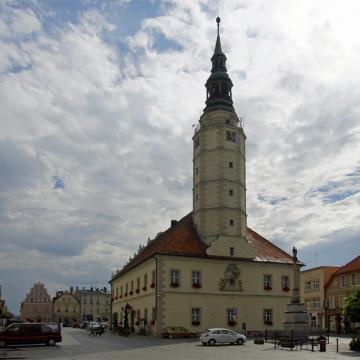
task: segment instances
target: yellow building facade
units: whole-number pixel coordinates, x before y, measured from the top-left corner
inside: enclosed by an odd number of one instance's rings
[[[137,332],[145,326],[145,333],[158,335],[166,326],[183,326],[198,332],[210,327],[228,327],[238,331],[279,330],[283,329],[284,313],[291,298],[290,290],[293,286],[293,258],[247,226],[246,199],[246,165],[245,142],[246,138],[242,124],[235,112],[232,99],[232,82],[226,71],[226,57],[221,48],[218,17],[218,31],[214,53],[211,59],[212,69],[206,84],[206,106],[197,126],[193,138],[193,211],[178,221],[173,220],[170,227],[151,241],[119,271],[109,280],[112,288],[112,318],[114,326],[124,326],[124,314],[128,311],[131,330]],[[298,269],[303,265],[299,261]]]
[[[327,330],[325,318],[326,307],[325,296],[325,286],[331,277],[333,273],[339,269],[338,267],[324,266],[314,268],[301,271],[300,276],[300,292],[301,302],[304,303],[310,319],[312,327],[318,327],[322,330]]]
[[[53,311],[54,321],[65,324],[63,326],[70,326],[80,321],[80,305],[74,296],[70,292],[66,291],[59,291],[56,296],[53,300]]]

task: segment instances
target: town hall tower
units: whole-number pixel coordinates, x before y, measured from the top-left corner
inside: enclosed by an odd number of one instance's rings
[[[226,57],[222,50],[219,31],[220,17],[217,18],[218,32],[214,53],[211,59],[212,65],[211,74],[206,83],[206,106],[197,126],[193,138],[193,221],[202,240],[210,246],[206,252],[210,255],[232,256],[244,258],[254,258],[254,252],[247,240],[246,190],[245,153],[245,133],[233,106],[232,95],[232,82],[227,72],[226,65]]]

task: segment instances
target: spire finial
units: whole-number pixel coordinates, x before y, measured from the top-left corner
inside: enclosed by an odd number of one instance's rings
[[[219,36],[219,25],[221,20],[219,16],[216,18],[217,26],[218,34]]]

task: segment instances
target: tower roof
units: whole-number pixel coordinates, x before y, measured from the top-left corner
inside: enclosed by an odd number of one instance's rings
[[[231,89],[233,85],[231,80],[227,73],[226,64],[227,56],[223,53],[221,44],[219,28],[220,19],[218,16],[216,20],[217,24],[217,35],[214,53],[211,59],[212,65],[211,74],[206,83],[207,93],[206,106],[203,112],[209,112],[221,109],[234,112]]]

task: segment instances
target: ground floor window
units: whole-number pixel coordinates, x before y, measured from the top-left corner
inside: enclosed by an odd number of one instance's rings
[[[264,324],[271,325],[272,325],[273,321],[273,310],[271,309],[264,309],[263,312],[263,318]]]
[[[229,308],[231,309],[227,309],[227,322],[229,326],[235,326],[237,322],[237,309],[235,308]]]
[[[200,325],[200,323],[201,309],[199,308],[192,308],[191,312],[192,320],[192,325]]]

